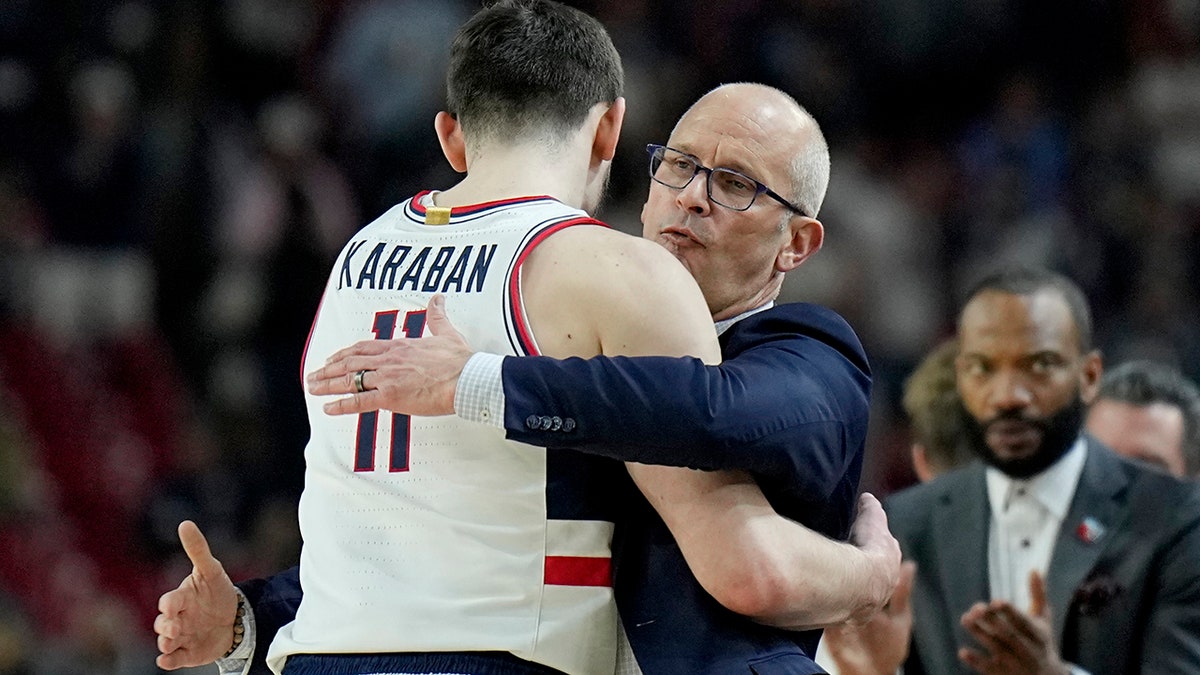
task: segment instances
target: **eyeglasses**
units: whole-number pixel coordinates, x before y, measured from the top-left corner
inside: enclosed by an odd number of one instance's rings
[[[651,178],[658,183],[674,189],[682,189],[688,186],[697,174],[702,171],[707,173],[707,194],[710,200],[724,207],[737,211],[747,211],[759,195],[764,193],[797,214],[807,216],[806,212],[757,181],[739,172],[725,168],[711,168],[703,166],[691,156],[680,151],[662,145],[650,144],[646,148],[650,159],[649,170]]]

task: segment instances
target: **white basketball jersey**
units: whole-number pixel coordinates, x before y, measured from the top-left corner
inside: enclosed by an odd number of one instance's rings
[[[610,578],[612,524],[608,515],[587,506],[589,481],[603,480],[604,471],[591,471],[594,458],[507,441],[501,430],[451,416],[428,418],[379,413],[330,417],[320,407],[330,398],[306,395],[312,435],[305,452],[306,476],[298,514],[304,540],[299,573],[304,593],[295,621],[282,629],[269,649],[269,663],[277,673],[291,654],[502,651],[570,673],[614,673],[617,622]],[[431,224],[447,210],[422,206],[423,193],[385,213],[353,237],[336,261],[310,336],[302,371],[311,372],[336,351],[364,339],[414,339],[423,333],[426,305],[434,292],[446,294],[448,316],[476,350],[504,354],[537,354],[521,303],[521,265],[530,249],[565,226],[600,223],[548,197],[531,197],[453,209],[445,224]]]

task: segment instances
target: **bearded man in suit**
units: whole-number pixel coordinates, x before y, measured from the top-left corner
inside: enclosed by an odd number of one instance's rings
[[[1085,407],[1096,396],[1102,369],[1100,353],[1093,349],[1090,313],[1084,295],[1070,279],[1042,270],[1011,270],[992,275],[975,286],[959,316],[956,376],[968,441],[981,460],[896,494],[884,504],[905,557],[918,565],[911,597],[911,642],[903,636],[908,624],[885,612],[869,625],[829,634],[840,673],[893,673],[903,659],[904,673],[1200,673],[1200,496],[1194,486],[1120,457],[1082,431]],[[910,599],[898,593],[904,612]]]

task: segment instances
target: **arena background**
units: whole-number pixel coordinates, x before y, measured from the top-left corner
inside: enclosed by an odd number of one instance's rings
[[[449,36],[476,5],[442,0],[4,1],[0,16],[0,673],[152,673],[154,602],[188,572],[173,531],[185,516],[199,521],[234,578],[270,573],[294,562],[298,546],[294,520],[307,430],[300,399],[298,358],[329,263],[353,230],[416,190],[451,185],[432,132]],[[626,61],[629,113],[604,219],[633,233],[646,187],[643,144],[663,141],[685,106],[717,83],[751,79],[777,85],[797,97],[820,121],[833,149],[832,183],[822,214],[828,239],[823,252],[789,277],[784,299],[827,303],[848,317],[868,347],[876,374],[875,410],[864,487],[885,493],[908,483],[907,430],[897,405],[899,385],[921,355],[952,330],[952,310],[967,282],[1003,261],[1043,264],[1069,274],[1086,289],[1095,308],[1098,339],[1110,364],[1135,356],[1166,360],[1200,377],[1200,254],[1200,3],[1196,0],[816,0],[713,2],[600,0],[574,3],[605,21]]]

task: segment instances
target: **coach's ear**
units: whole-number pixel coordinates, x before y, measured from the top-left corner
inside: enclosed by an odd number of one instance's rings
[[[786,235],[777,257],[775,267],[777,271],[785,273],[793,270],[821,248],[824,234],[823,225],[816,219],[800,215],[792,215],[789,220],[785,229]]]
[[[455,116],[445,111],[440,111],[435,118],[435,130],[443,153],[451,166],[456,172],[463,173],[467,172],[466,150],[461,126]]]

